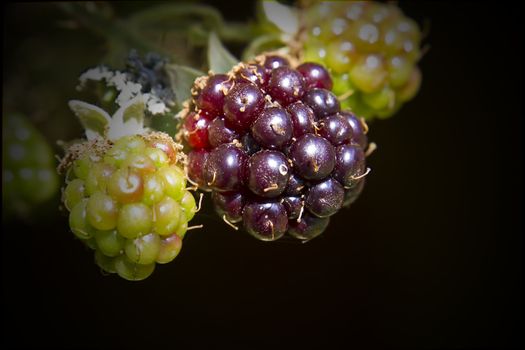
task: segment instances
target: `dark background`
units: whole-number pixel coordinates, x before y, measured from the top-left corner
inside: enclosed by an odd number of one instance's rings
[[[94,265],[91,254],[67,231],[67,217],[62,216],[43,222],[2,222],[2,344],[18,347],[118,348],[165,348],[218,347],[243,344],[248,348],[290,344],[297,347],[418,348],[516,348],[523,345],[522,257],[523,201],[523,80],[523,26],[518,11],[503,3],[471,4],[399,3],[402,9],[420,22],[431,20],[430,36],[424,41],[432,46],[420,64],[424,81],[419,95],[391,119],[372,123],[369,137],[380,146],[368,162],[372,170],[365,191],[352,208],[334,217],[325,235],[307,244],[263,243],[226,227],[209,210],[192,222],[205,224],[205,229],[188,233],[181,253],[174,263],[158,267],[152,276],[143,282],[131,283],[114,276],[104,277]],[[29,25],[24,17],[15,17],[4,26],[4,59],[14,61],[11,50]],[[254,9],[248,5],[233,6],[222,3],[220,7],[226,17],[240,18]],[[58,56],[55,64],[68,66],[68,60]]]

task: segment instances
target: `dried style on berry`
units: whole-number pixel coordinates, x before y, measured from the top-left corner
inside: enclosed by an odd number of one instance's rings
[[[244,230],[260,240],[269,241],[276,240],[287,234],[304,241],[316,237],[326,229],[331,216],[356,199],[362,189],[368,170],[365,164],[365,152],[368,146],[366,123],[354,114],[340,109],[340,102],[331,91],[332,80],[327,70],[321,65],[309,62],[298,65],[290,59],[279,55],[263,55],[250,62],[241,63],[225,74],[212,74],[196,79],[192,93],[193,97],[186,111],[182,113],[184,118],[182,136],[192,150],[188,156],[188,177],[203,190],[212,192],[212,198],[217,212],[233,229],[242,224]]]

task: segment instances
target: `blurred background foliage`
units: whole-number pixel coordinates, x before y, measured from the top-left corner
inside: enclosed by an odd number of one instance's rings
[[[200,71],[207,71],[206,51],[209,33],[213,31],[239,58],[243,46],[257,31],[253,18],[246,17],[246,13],[254,12],[255,4],[249,4],[239,12],[232,8],[227,22],[218,8],[225,8],[224,4],[191,1],[175,2],[111,2],[11,3],[6,6],[3,65],[3,95],[2,114],[4,119],[9,115],[16,115],[24,121],[40,141],[46,151],[45,162],[48,169],[52,169],[54,165],[48,161],[49,157],[63,154],[56,140],[71,140],[79,138],[83,133],[81,126],[68,108],[67,101],[74,98],[87,98],[77,90],[78,76],[89,68],[102,64],[114,69],[123,69],[130,50],[136,50],[141,57],[150,52],[158,53],[171,63],[194,68]],[[11,217],[11,213],[28,217],[28,208],[48,200],[55,205],[46,206],[42,216],[55,212],[59,204],[59,191],[54,177],[46,196],[33,200],[28,197],[20,198],[17,191],[3,191],[3,218]],[[155,128],[174,130],[171,116],[154,118]],[[3,152],[2,170],[12,170],[12,164],[7,159],[8,154]],[[25,202],[23,210],[6,210],[15,207],[14,202]],[[16,139],[3,137],[4,150]],[[3,122],[3,134],[10,132]],[[8,187],[8,183],[3,180],[3,187]],[[19,186],[30,186],[28,182]]]
[[[122,69],[130,49],[136,49],[141,56],[149,52],[157,52],[175,63],[192,67],[205,71],[207,38],[210,31],[216,32],[222,41],[228,43],[233,52],[239,53],[243,45],[253,34],[256,29],[251,18],[235,18],[235,12],[228,14],[234,18],[227,23],[217,7],[201,2],[102,2],[9,4],[7,10],[4,49],[4,77],[3,112],[16,111],[24,114],[51,140],[76,138],[81,132],[80,126],[67,108],[66,100],[76,97],[77,76],[88,68],[104,63],[114,69]]]

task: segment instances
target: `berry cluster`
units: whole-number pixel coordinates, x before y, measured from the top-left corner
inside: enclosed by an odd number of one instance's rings
[[[108,273],[116,273],[127,280],[141,280],[147,278],[153,271],[156,263],[164,264],[173,260],[178,254],[181,248],[183,238],[188,228],[188,223],[197,211],[194,197],[186,188],[185,174],[178,165],[176,144],[167,135],[160,133],[153,133],[142,135],[124,136],[113,142],[101,139],[97,139],[72,146],[62,163],[67,169],[67,184],[63,192],[63,202],[69,212],[69,224],[73,233],[91,248],[95,250],[95,262]]]
[[[357,113],[367,118],[375,117],[387,117],[396,112],[403,103],[413,98],[419,89],[422,74],[416,65],[421,55],[420,49],[421,33],[417,23],[404,15],[396,5],[376,2],[326,1],[314,3],[308,7],[304,20],[305,34],[302,40],[305,48],[304,59],[320,62],[329,67],[334,76],[334,92],[338,95],[347,95],[348,90],[354,93],[342,102],[343,107],[349,106]]]
[[[362,188],[367,170],[365,165],[366,125],[352,113],[340,110],[340,103],[331,91],[332,81],[327,69],[315,63],[303,63],[294,69],[289,60],[280,56],[270,55],[258,57],[255,61],[237,65],[231,72],[198,78],[193,89],[193,99],[184,120],[183,135],[192,149],[188,156],[188,176],[204,190],[211,190],[216,211],[232,226],[242,221],[244,229],[258,239],[272,241],[280,238],[287,232],[298,239],[307,240],[321,234],[328,225],[329,217],[337,212],[342,206],[355,200]]]
[[[33,206],[48,200],[56,194],[59,187],[58,177],[55,170],[53,151],[42,134],[23,116],[19,114],[7,114],[2,120],[2,194],[3,212],[10,214],[13,212],[20,215],[27,215]]]

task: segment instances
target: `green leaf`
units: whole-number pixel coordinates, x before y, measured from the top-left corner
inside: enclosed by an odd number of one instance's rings
[[[198,70],[185,66],[172,64],[170,65],[166,65],[165,69],[170,79],[171,87],[174,92],[177,105],[181,108],[182,102],[183,102],[191,97],[191,89],[195,80],[197,77],[205,75],[204,73]]]
[[[228,72],[231,68],[239,62],[223,45],[217,35],[212,31],[209,36],[208,45],[208,63],[209,69],[213,71],[215,74],[224,73]]]
[[[169,23],[175,26],[183,25],[185,28],[190,23],[195,23],[197,22],[205,24],[212,28],[220,28],[223,24],[223,19],[221,14],[217,9],[212,6],[199,4],[192,4],[176,3],[174,4],[164,4],[150,7],[135,13],[128,19],[128,24],[135,27],[145,27],[150,28],[161,23]]]
[[[253,39],[243,53],[243,60],[248,60],[253,59],[257,55],[265,51],[274,50],[283,46],[283,43],[280,38],[279,34],[272,33],[268,34],[262,35]]]
[[[151,125],[150,123],[149,127],[157,131],[164,132],[172,136],[176,134],[179,129],[178,126],[178,121],[172,113],[165,113],[167,114],[160,115],[150,119]]]
[[[262,2],[262,6],[263,12],[267,20],[272,23],[283,33],[291,37],[295,36],[299,30],[299,18],[297,10],[295,8],[281,4],[276,1],[266,0]]]
[[[88,140],[94,139],[98,136],[103,137],[106,133],[108,126],[111,121],[111,118],[107,112],[96,106],[79,100],[72,100],[68,102],[70,108],[75,114],[79,118],[80,122],[85,130]]]

